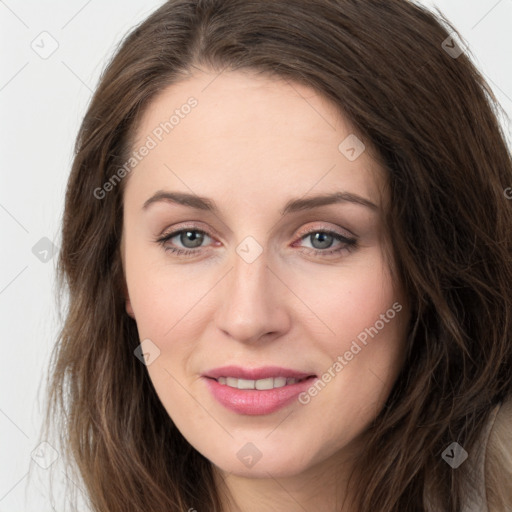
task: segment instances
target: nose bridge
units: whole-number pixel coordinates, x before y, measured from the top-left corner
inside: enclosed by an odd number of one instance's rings
[[[255,340],[266,334],[275,333],[286,328],[286,317],[281,299],[282,295],[276,288],[278,284],[273,274],[267,266],[268,260],[261,246],[257,247],[252,240],[240,243],[233,257],[233,266],[226,279],[217,316],[218,327],[231,336],[241,341],[248,341]]]
[[[252,302],[256,305],[265,299],[264,294],[265,288],[268,288],[269,275],[270,273],[267,267],[267,260],[266,255],[261,255],[252,261],[246,259],[238,253],[234,258],[234,266],[231,278],[231,293],[237,296],[238,301],[245,301]]]
[[[260,243],[253,236],[246,236],[236,247],[233,256],[233,270],[230,277],[230,294],[236,295],[239,304],[246,302],[252,302],[254,307],[261,305],[271,298],[265,296],[265,288],[270,287],[269,278],[271,273],[267,267],[268,259],[268,253]]]

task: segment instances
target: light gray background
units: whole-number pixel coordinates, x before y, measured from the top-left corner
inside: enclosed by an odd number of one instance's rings
[[[0,256],[0,390],[0,512],[62,510],[61,506],[49,504],[47,478],[50,471],[32,462],[30,481],[28,473],[33,453],[40,453],[43,465],[51,462],[52,450],[47,446],[37,452],[46,370],[59,325],[54,300],[54,275],[56,258],[42,252],[37,257],[32,248],[46,236],[58,249],[65,187],[71,163],[74,139],[89,99],[104,66],[125,33],[164,2],[160,0],[142,1],[56,0],[38,3],[34,0],[0,0],[0,35],[2,64],[0,68],[0,149],[0,225],[2,238]],[[423,0],[423,4],[440,8],[454,24],[466,40],[478,66],[484,73],[508,115],[512,117],[512,0]],[[60,481],[66,481],[60,458],[50,467],[54,474],[57,499],[62,494]],[[47,58],[42,58],[33,48],[41,53],[50,49],[52,44],[59,47]],[[510,125],[506,124],[505,129],[510,142]]]

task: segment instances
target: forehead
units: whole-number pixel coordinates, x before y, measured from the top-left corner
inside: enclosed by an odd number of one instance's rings
[[[265,196],[269,201],[272,197],[305,195],[309,190],[315,193],[346,189],[373,199],[377,204],[383,181],[382,170],[370,154],[369,145],[364,149],[348,120],[344,118],[334,104],[305,85],[280,79],[265,77],[252,72],[231,71],[218,74],[200,71],[184,80],[167,87],[149,104],[137,128],[133,151],[150,144],[152,149],[137,164],[130,176],[128,189],[136,189],[138,194],[154,192],[155,188],[173,187],[215,197],[221,197],[227,186],[232,191],[243,192],[247,198]]]

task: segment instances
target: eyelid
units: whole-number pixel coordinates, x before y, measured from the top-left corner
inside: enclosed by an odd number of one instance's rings
[[[356,235],[345,228],[344,232],[338,229],[340,228],[333,228],[326,226],[315,226],[300,232],[300,236],[308,235],[312,233],[316,233],[318,231],[325,231],[331,233],[335,233],[346,238],[356,238]]]
[[[310,228],[305,229],[302,231],[300,231],[299,238],[303,238],[305,236],[309,234],[315,233],[319,231],[323,231],[333,233],[348,239],[357,239],[358,237],[353,233],[346,228],[342,228],[344,232],[340,231],[340,228],[337,227],[335,228],[325,225],[321,226],[314,226]]]
[[[196,221],[185,221],[172,226],[172,228],[167,227],[162,230],[157,236],[160,238],[171,234],[189,229],[190,230],[194,230],[201,231],[211,236],[213,234],[213,230],[209,227],[203,227],[203,223]]]
[[[214,233],[212,233],[210,229],[201,227],[200,223],[196,224],[192,224],[186,222],[173,226],[172,230],[165,229],[158,235],[157,239],[167,238],[171,235],[175,236],[181,232],[188,229],[191,230],[195,230],[204,234],[212,238],[220,238]],[[333,227],[325,225],[320,226],[316,225],[311,227],[300,230],[297,236],[300,239],[310,234],[320,231],[330,232],[349,239],[358,239],[357,235],[345,228]]]

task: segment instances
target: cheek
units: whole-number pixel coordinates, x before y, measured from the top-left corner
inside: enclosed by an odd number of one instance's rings
[[[374,335],[376,322],[380,337],[396,338],[392,332],[397,330],[397,322],[390,321],[401,315],[396,309],[403,309],[397,305],[393,310],[393,304],[400,301],[391,274],[380,253],[377,249],[356,264],[338,270],[321,276],[303,277],[298,281],[302,283],[299,293],[304,297],[308,297],[308,305],[325,326],[323,337],[313,336],[323,345],[323,349],[331,355],[332,359],[350,349],[351,342],[359,336],[360,340],[370,339],[369,329]]]
[[[390,333],[391,320],[396,316],[396,311],[391,307],[397,298],[393,287],[385,272],[375,272],[353,278],[344,283],[345,289],[342,293],[333,289],[331,305],[326,311],[331,320],[337,341],[336,346],[338,353],[340,349],[349,350],[352,341],[358,339],[363,343],[373,335],[378,335],[388,337]]]
[[[140,336],[156,340],[160,343],[173,336],[174,331],[186,324],[190,325],[189,316],[201,297],[208,290],[208,284],[204,278],[195,278],[193,270],[189,267],[167,264],[159,251],[143,249],[141,244],[131,244],[127,241],[125,266],[127,285],[131,303],[135,316]]]
[[[192,364],[206,324],[211,321],[215,308],[208,293],[219,279],[216,273],[202,270],[201,274],[190,267],[162,264],[162,258],[151,259],[145,253],[135,248],[126,261],[126,278],[132,307],[134,311],[140,340],[150,339],[158,348],[160,354],[147,369],[156,391],[160,399],[168,411],[173,410],[173,419],[176,414],[187,417],[194,412],[194,403],[183,389],[194,385],[194,381],[197,377]]]
[[[164,265],[139,258],[133,252],[131,262],[127,261],[127,282],[140,340],[149,339],[158,347],[159,355],[147,368],[151,381],[160,400],[176,424],[181,426],[187,425],[191,418],[207,425],[208,416],[191,398],[188,390],[194,385],[195,376],[190,373],[190,364],[197,349],[196,341],[200,339],[204,321],[210,315],[206,310],[208,303],[204,296],[211,287],[204,279],[194,279],[185,268],[175,271]]]
[[[328,283],[316,305],[331,333],[316,339],[326,357],[320,383],[308,391],[302,402],[306,407],[325,412],[325,423],[338,425],[340,411],[349,411],[352,419],[348,428],[360,428],[377,414],[389,394],[402,365],[405,354],[404,347],[405,329],[407,322],[406,310],[401,297],[397,292],[388,268],[381,259],[376,257],[373,263],[359,268],[352,267],[350,272],[338,281]]]

